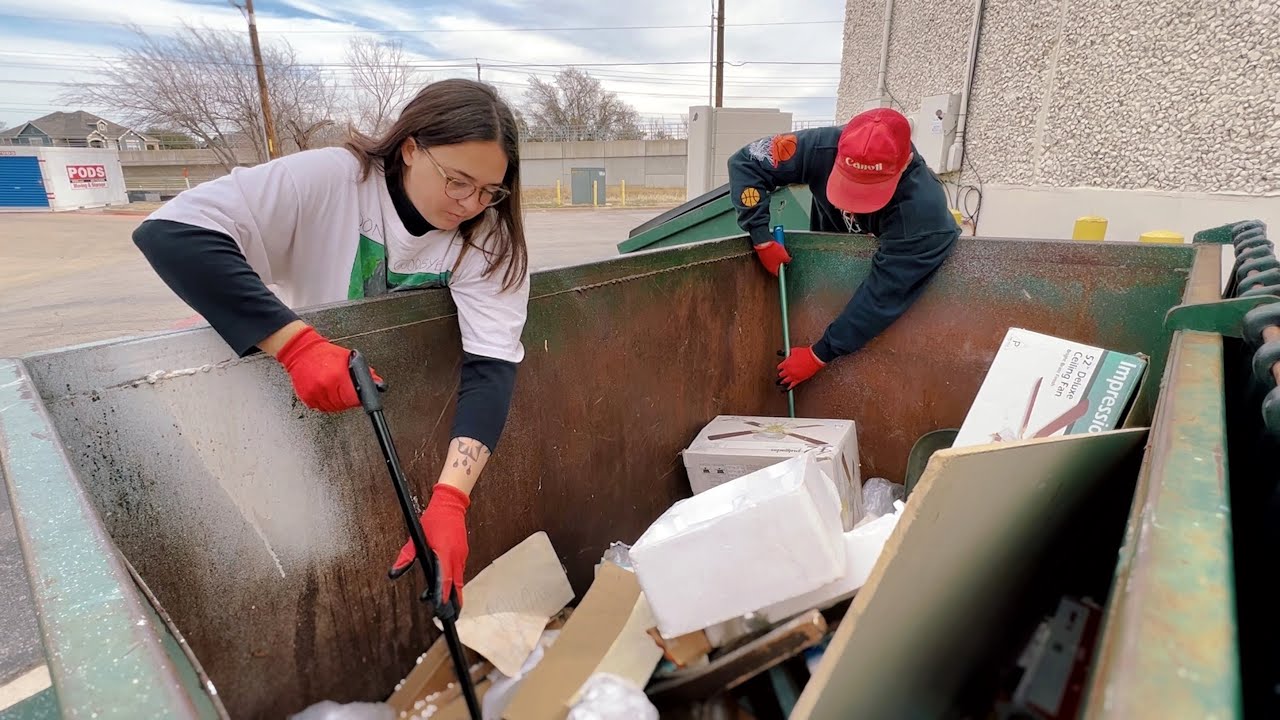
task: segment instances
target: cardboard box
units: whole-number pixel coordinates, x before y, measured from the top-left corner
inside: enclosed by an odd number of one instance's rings
[[[820,467],[833,481],[840,501],[841,519],[844,530],[852,529],[863,516],[863,502],[856,429],[854,421],[833,419],[797,419],[722,415],[712,419],[683,453],[684,463],[695,494],[802,453],[815,450]]]
[[[1147,366],[1145,358],[1107,350],[1018,328],[1009,330],[964,421],[953,445],[957,447],[1112,430],[1120,426],[1138,388]]]
[[[644,688],[664,652],[646,631],[654,625],[654,619],[634,573],[607,562],[601,566],[592,585],[540,662],[525,676],[502,714],[503,720],[563,720],[579,697],[583,685],[594,673],[611,672]]]
[[[838,578],[845,570],[844,542],[835,490],[820,468],[814,451],[758,470],[677,502],[655,521],[631,548],[630,556],[640,583],[656,617],[658,630],[666,638],[678,637],[812,591]]]

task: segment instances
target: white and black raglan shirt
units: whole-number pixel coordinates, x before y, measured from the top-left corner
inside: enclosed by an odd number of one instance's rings
[[[463,242],[460,232],[437,230],[416,210],[405,194],[398,176],[386,176],[376,169],[361,182],[357,157],[343,147],[303,151],[251,167],[237,167],[228,175],[184,191],[147,218],[134,232],[133,239],[162,279],[212,326],[240,357],[257,350],[255,344],[297,318],[294,309],[418,288],[448,288],[457,308],[463,355],[454,437],[471,437],[494,450],[507,418],[517,365],[524,357],[522,338],[530,286],[527,272],[516,287],[503,291],[503,267],[485,276],[493,236],[482,228],[459,263]]]

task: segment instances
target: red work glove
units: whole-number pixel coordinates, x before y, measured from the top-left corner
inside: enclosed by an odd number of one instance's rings
[[[312,327],[308,326],[292,337],[275,356],[290,376],[297,396],[307,407],[327,412],[336,412],[359,406],[360,402],[350,375],[349,365],[350,351],[327,340]],[[372,376],[379,385],[384,381],[373,371]]]
[[[798,385],[814,376],[825,364],[816,356],[811,347],[792,348],[789,356],[784,359],[778,366],[779,385],[788,390],[793,389]]]
[[[763,244],[753,246],[759,261],[772,275],[777,276],[781,265],[790,262],[792,258],[784,247],[775,241],[770,241]]]
[[[421,514],[421,522],[427,543],[438,559],[442,585],[442,602],[449,602],[451,590],[456,590],[459,608],[462,603],[462,590],[466,562],[469,551],[465,521],[465,514],[470,502],[467,495],[453,486],[437,483],[433,491],[427,509]],[[405,573],[412,565],[416,557],[416,550],[411,538],[402,548],[388,575],[394,579]]]

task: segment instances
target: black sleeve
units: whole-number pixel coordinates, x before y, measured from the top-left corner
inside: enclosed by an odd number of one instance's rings
[[[223,233],[179,222],[152,219],[145,221],[132,233],[133,240],[162,280],[183,300],[204,318],[241,358],[255,350],[257,343],[299,317],[282,303],[266,286],[249,264],[233,239]]]
[[[731,200],[737,212],[737,221],[740,228],[750,234],[753,245],[759,245],[773,240],[770,223],[770,200],[772,192],[781,186],[805,182],[805,170],[819,137],[812,132],[803,130],[793,133],[784,133],[759,139],[741,148],[730,157],[727,164]]]
[[[493,453],[506,423],[512,396],[517,366],[511,362],[464,352],[461,373],[459,392],[452,437],[469,437],[482,443]]]
[[[813,347],[814,352],[823,363],[857,351],[897,320],[919,297],[950,254],[959,234],[958,230],[935,233],[908,239],[883,239],[873,257],[871,270],[839,316],[829,325],[821,339]]]

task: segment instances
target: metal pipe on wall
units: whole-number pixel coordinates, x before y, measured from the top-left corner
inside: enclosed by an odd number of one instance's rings
[[[948,171],[956,171],[960,169],[963,160],[964,146],[964,139],[969,103],[976,70],[976,65],[982,22],[985,6],[985,0],[975,0],[974,7],[974,16],[970,36],[964,88],[962,93],[955,135],[947,165]]]
[[[880,106],[884,107],[887,94],[887,75],[889,54],[894,0],[886,0],[884,24],[877,89],[877,99]]]

